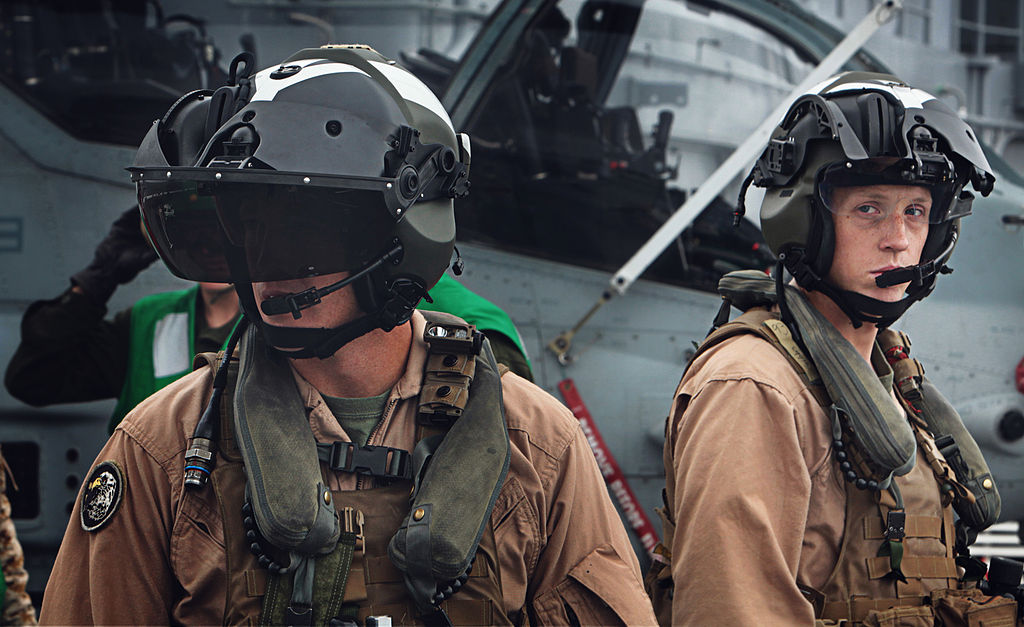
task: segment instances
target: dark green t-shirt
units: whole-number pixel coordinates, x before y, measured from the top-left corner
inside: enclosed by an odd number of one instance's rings
[[[378,396],[363,398],[346,398],[323,395],[323,398],[331,412],[354,443],[364,447],[367,443],[370,434],[381,418],[386,404],[390,394],[390,390]]]

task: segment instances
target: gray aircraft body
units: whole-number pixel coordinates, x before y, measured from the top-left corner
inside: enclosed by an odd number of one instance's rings
[[[520,329],[538,383],[559,397],[558,383],[570,378],[648,516],[661,501],[663,425],[678,378],[721,304],[713,288],[721,273],[746,267],[769,268],[773,259],[749,218],[736,230],[730,225],[739,181],[734,181],[680,234],[629,291],[600,308],[573,336],[571,350],[559,359],[547,344],[578,322],[609,286],[609,279],[843,36],[787,2],[628,0],[509,0],[481,5],[452,0],[377,2],[268,0],[0,3],[0,38],[7,51],[0,87],[0,361],[7,362],[18,344],[20,319],[30,302],[60,295],[72,274],[86,265],[113,220],[135,200],[126,170],[146,129],[186,90],[217,87],[232,56],[245,49],[255,54],[259,68],[275,63],[296,49],[330,43],[367,43],[411,68],[441,96],[456,126],[473,137],[472,193],[456,206],[465,285],[506,309]],[[897,326],[914,338],[913,353],[957,408],[984,452],[1001,489],[1004,520],[1024,520],[1024,396],[1014,388],[1013,372],[1024,353],[1024,244],[1012,226],[1024,208],[1024,180],[993,154],[997,183],[993,196],[976,201],[953,258],[954,274],[942,277],[927,303],[913,307]],[[2,391],[0,395],[0,441],[19,482],[13,510],[31,573],[30,590],[40,593],[84,476],[104,440],[113,401],[30,409]],[[123,310],[144,294],[186,286],[157,263],[115,294],[109,311]],[[884,61],[860,52],[846,67],[884,72]]]

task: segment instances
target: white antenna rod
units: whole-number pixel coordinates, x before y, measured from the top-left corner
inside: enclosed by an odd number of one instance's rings
[[[889,21],[897,10],[902,8],[902,0],[888,0],[877,5],[790,93],[747,138],[706,180],[612,278],[611,287],[620,294],[624,293],[647,268],[695,217],[736,177],[747,170],[768,142],[771,131],[779,124],[792,102],[818,84],[836,73],[880,27]]]

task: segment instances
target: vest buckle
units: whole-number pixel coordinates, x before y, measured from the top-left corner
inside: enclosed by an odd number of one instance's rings
[[[367,445],[361,447],[354,443],[338,441],[330,444],[317,444],[320,459],[328,464],[331,469],[337,471],[371,475],[371,476],[390,480],[399,479],[411,480],[411,454],[407,451],[392,447]]]

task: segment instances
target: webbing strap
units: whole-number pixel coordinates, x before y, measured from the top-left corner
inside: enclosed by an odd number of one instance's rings
[[[830,602],[825,603],[820,619],[834,621],[849,620],[855,622],[862,622],[871,611],[882,611],[897,607],[914,607],[926,605],[930,601],[929,597],[919,596],[910,597],[873,599],[867,598],[855,598],[842,602]]]
[[[351,442],[338,441],[333,443],[316,443],[318,459],[325,463],[334,471],[362,474],[389,480],[400,479],[412,479],[412,456],[408,451],[392,447],[367,445],[361,446]]]
[[[955,579],[959,577],[954,559],[946,557],[932,556],[903,556],[900,569],[907,578],[940,578]],[[869,579],[880,579],[889,575],[892,570],[889,556],[866,558]]]
[[[418,423],[446,429],[463,414],[469,397],[469,389],[476,372],[476,358],[479,353],[483,338],[473,325],[454,320],[437,319],[435,314],[428,322],[424,332],[424,339],[429,351],[419,398]]]
[[[905,525],[905,538],[924,538],[943,539],[942,529],[944,520],[940,517],[907,515]],[[880,518],[870,517],[864,519],[864,538],[881,540],[886,538],[884,521]]]
[[[340,612],[358,537],[355,532],[346,530],[342,532],[334,550],[329,554],[308,559],[315,562],[315,568],[319,575],[311,582],[312,598],[307,616],[309,625],[325,625]],[[299,624],[296,616],[289,614],[289,609],[298,609],[290,607],[295,595],[293,589],[293,573],[283,573],[269,576],[266,595],[264,596],[259,625],[292,625]]]

